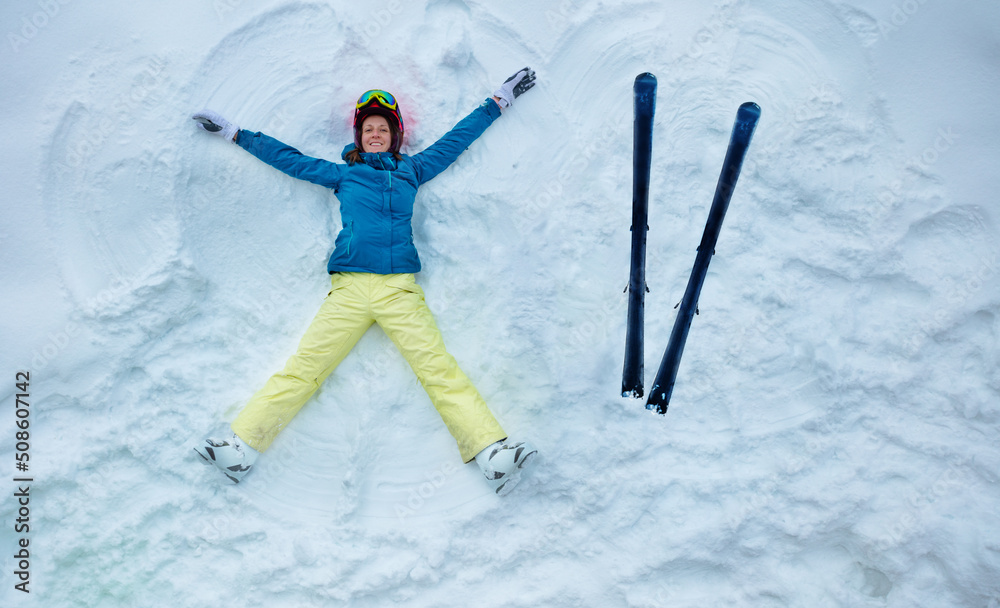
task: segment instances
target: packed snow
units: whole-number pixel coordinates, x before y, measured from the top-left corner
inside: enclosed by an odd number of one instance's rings
[[[667,606],[1000,606],[1000,294],[999,187],[1000,6],[993,0],[803,0],[462,2],[227,0],[148,3],[21,0],[0,6],[3,182],[0,423],[2,606],[102,607]],[[387,88],[401,99],[411,153],[431,144],[525,64],[538,71],[538,86],[521,97],[452,167],[421,189],[413,226],[424,269],[418,276],[451,350],[513,438],[532,440],[542,452],[533,471],[508,497],[493,496],[474,464],[465,465],[424,392],[385,334],[374,327],[238,486],[198,461],[193,443],[226,424],[291,353],[329,287],[325,266],[340,224],[337,198],[325,188],[294,180],[196,128],[189,114],[204,108],[333,161],[350,138],[353,101],[367,88]],[[763,112],[726,219],[665,417],[621,396],[631,216],[632,81],[646,70],[658,76],[648,234],[645,357],[647,391],[662,356],[706,220],[738,105],[755,100]]]

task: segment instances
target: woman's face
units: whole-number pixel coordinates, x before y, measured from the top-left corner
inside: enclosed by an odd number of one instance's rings
[[[385,117],[378,115],[371,115],[364,119],[362,126],[361,140],[363,152],[385,152],[390,149],[392,137],[388,121]]]

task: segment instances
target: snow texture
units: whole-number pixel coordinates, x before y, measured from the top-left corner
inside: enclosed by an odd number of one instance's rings
[[[462,2],[228,0],[146,3],[21,0],[0,6],[3,107],[0,348],[1,606],[140,607],[627,606],[1000,606],[1000,349],[998,120],[1000,7],[994,0],[802,0]],[[204,434],[227,425],[255,390],[285,362],[327,290],[326,260],[339,227],[338,201],[327,189],[293,180],[196,128],[188,115],[205,107],[317,155],[335,160],[350,136],[352,101],[367,88],[387,88],[402,100],[410,152],[428,146],[524,64],[537,69],[539,81],[448,170],[421,190],[413,228],[425,269],[419,277],[450,348],[513,437],[533,439],[542,454],[533,473],[509,496],[498,499],[458,453],[421,388],[384,333],[370,332],[238,487],[198,462],[191,446]],[[632,80],[646,70],[658,76],[648,243],[645,363],[647,390],[661,358],[710,205],[737,106],[755,100],[764,111],[724,225],[666,417],[620,397],[630,239]],[[16,375],[30,370],[30,471],[15,471]],[[16,532],[18,475],[30,475],[30,533]],[[16,590],[20,539],[30,540],[30,594]]]

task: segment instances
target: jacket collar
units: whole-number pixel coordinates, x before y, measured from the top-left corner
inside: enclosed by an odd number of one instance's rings
[[[361,152],[360,155],[363,162],[374,169],[394,171],[397,167],[397,162],[392,153],[388,152],[369,153]],[[342,158],[346,159],[348,153],[356,148],[355,144],[346,145],[342,153]]]

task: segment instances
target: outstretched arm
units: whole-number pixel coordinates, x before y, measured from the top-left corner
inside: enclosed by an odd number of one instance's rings
[[[240,130],[236,143],[262,161],[290,176],[330,188],[335,191],[339,190],[344,165],[319,158],[307,156],[295,148],[259,132]]]
[[[337,190],[340,186],[342,166],[323,159],[306,156],[294,148],[262,133],[243,130],[217,113],[207,110],[192,115],[200,128],[208,132],[219,136],[240,146],[262,161],[291,176]]]
[[[493,103],[488,99],[454,127],[444,136],[428,148],[413,157],[419,184],[427,182],[453,163],[462,152],[486,130],[500,115],[501,108],[509,107],[518,96],[535,85],[535,72],[526,66],[506,80],[494,93],[491,99]]]
[[[418,184],[426,183],[450,166],[501,114],[499,105],[488,98],[446,134],[429,147],[412,157]]]

